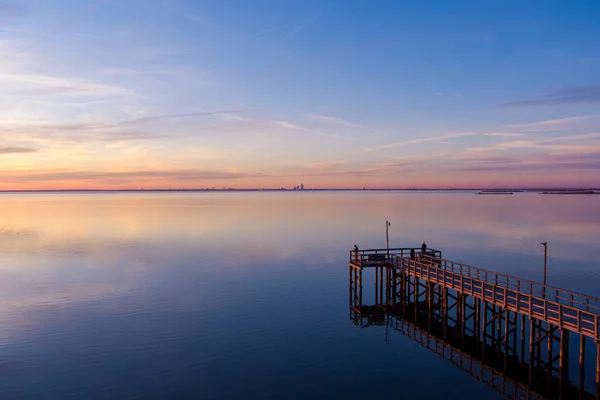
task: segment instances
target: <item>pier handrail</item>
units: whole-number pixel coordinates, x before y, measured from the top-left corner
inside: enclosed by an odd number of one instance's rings
[[[461,272],[442,267],[444,260],[433,258],[427,260],[423,257],[418,257],[414,259],[395,257],[394,266],[410,274],[475,297],[502,307],[508,310],[513,310],[587,336],[600,341],[600,314],[595,306],[585,303],[577,302],[570,306],[550,299],[554,296],[539,296],[534,293],[525,293],[517,288],[511,287],[499,280],[498,284],[493,281],[485,280],[485,275],[478,277]],[[588,309],[582,309],[581,304],[585,304]],[[521,282],[534,283],[530,281],[521,280]],[[590,296],[577,294],[585,298]],[[519,278],[511,277],[518,282]],[[544,285],[536,284],[543,288]]]
[[[421,255],[427,262],[435,264],[438,268],[457,273],[467,277],[485,281],[494,285],[516,290],[521,293],[549,299],[554,299],[556,303],[579,308],[586,311],[590,311],[600,314],[600,298],[595,297],[572,291],[513,276],[449,260],[432,257],[428,255]]]
[[[405,247],[401,248],[397,248],[369,249],[364,249],[357,252],[353,250],[350,251],[350,263],[356,263],[360,265],[369,259],[369,256],[383,256],[387,255],[389,250],[390,256],[394,255],[395,256],[406,257],[410,256],[411,250],[414,250],[415,254],[421,254],[422,252],[421,247],[417,247],[413,248],[409,247]],[[428,248],[426,253],[441,257],[441,250],[432,249]]]

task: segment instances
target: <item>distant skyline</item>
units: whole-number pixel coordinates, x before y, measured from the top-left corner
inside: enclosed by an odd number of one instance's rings
[[[527,1],[460,1],[258,0],[252,1],[210,0],[0,0],[0,190],[259,188],[292,188],[302,183],[308,188],[401,188],[600,187],[600,3],[596,0],[569,2]]]

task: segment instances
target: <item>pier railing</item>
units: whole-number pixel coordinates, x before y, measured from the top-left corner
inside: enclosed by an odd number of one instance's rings
[[[458,273],[463,276],[492,283],[497,286],[519,291],[520,293],[527,294],[537,297],[544,297],[552,300],[557,303],[600,314],[600,298],[595,297],[555,287],[497,272],[467,265],[457,262],[444,259],[439,259],[428,255],[424,255],[422,261],[428,262],[435,265],[439,268],[449,271]],[[395,259],[395,263],[399,260]]]
[[[356,251],[350,251],[350,262],[359,266],[377,266],[391,262],[393,256],[403,258],[411,256],[411,250],[416,255],[426,254],[432,257],[439,258],[441,257],[441,251],[434,249],[427,249],[425,253],[422,253],[421,247],[416,248],[401,248],[379,249],[368,249]],[[388,253],[390,257],[388,258]]]
[[[393,266],[401,269],[409,274],[460,292],[502,307],[505,309],[522,313],[598,340],[600,340],[600,299],[574,292],[545,285],[511,276],[425,255],[421,255],[413,259],[393,255],[391,261]]]

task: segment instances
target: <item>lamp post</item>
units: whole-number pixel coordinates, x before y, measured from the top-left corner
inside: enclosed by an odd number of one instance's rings
[[[547,242],[542,242],[541,245],[542,246],[544,247],[544,274],[543,283],[545,287],[547,280]]]
[[[390,222],[386,220],[386,241],[387,257],[389,261],[389,229],[388,229],[391,224]]]

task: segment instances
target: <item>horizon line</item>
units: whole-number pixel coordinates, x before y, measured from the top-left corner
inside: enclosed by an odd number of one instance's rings
[[[312,191],[497,191],[501,192],[520,191],[600,191],[600,187],[543,187],[538,187],[459,187],[437,188],[365,188],[306,188],[302,189],[284,188],[184,188],[120,189],[0,189],[0,193],[35,193],[68,192],[172,192],[174,191],[181,192],[185,191],[190,192],[257,192],[266,191],[270,192],[277,191],[301,192]]]

